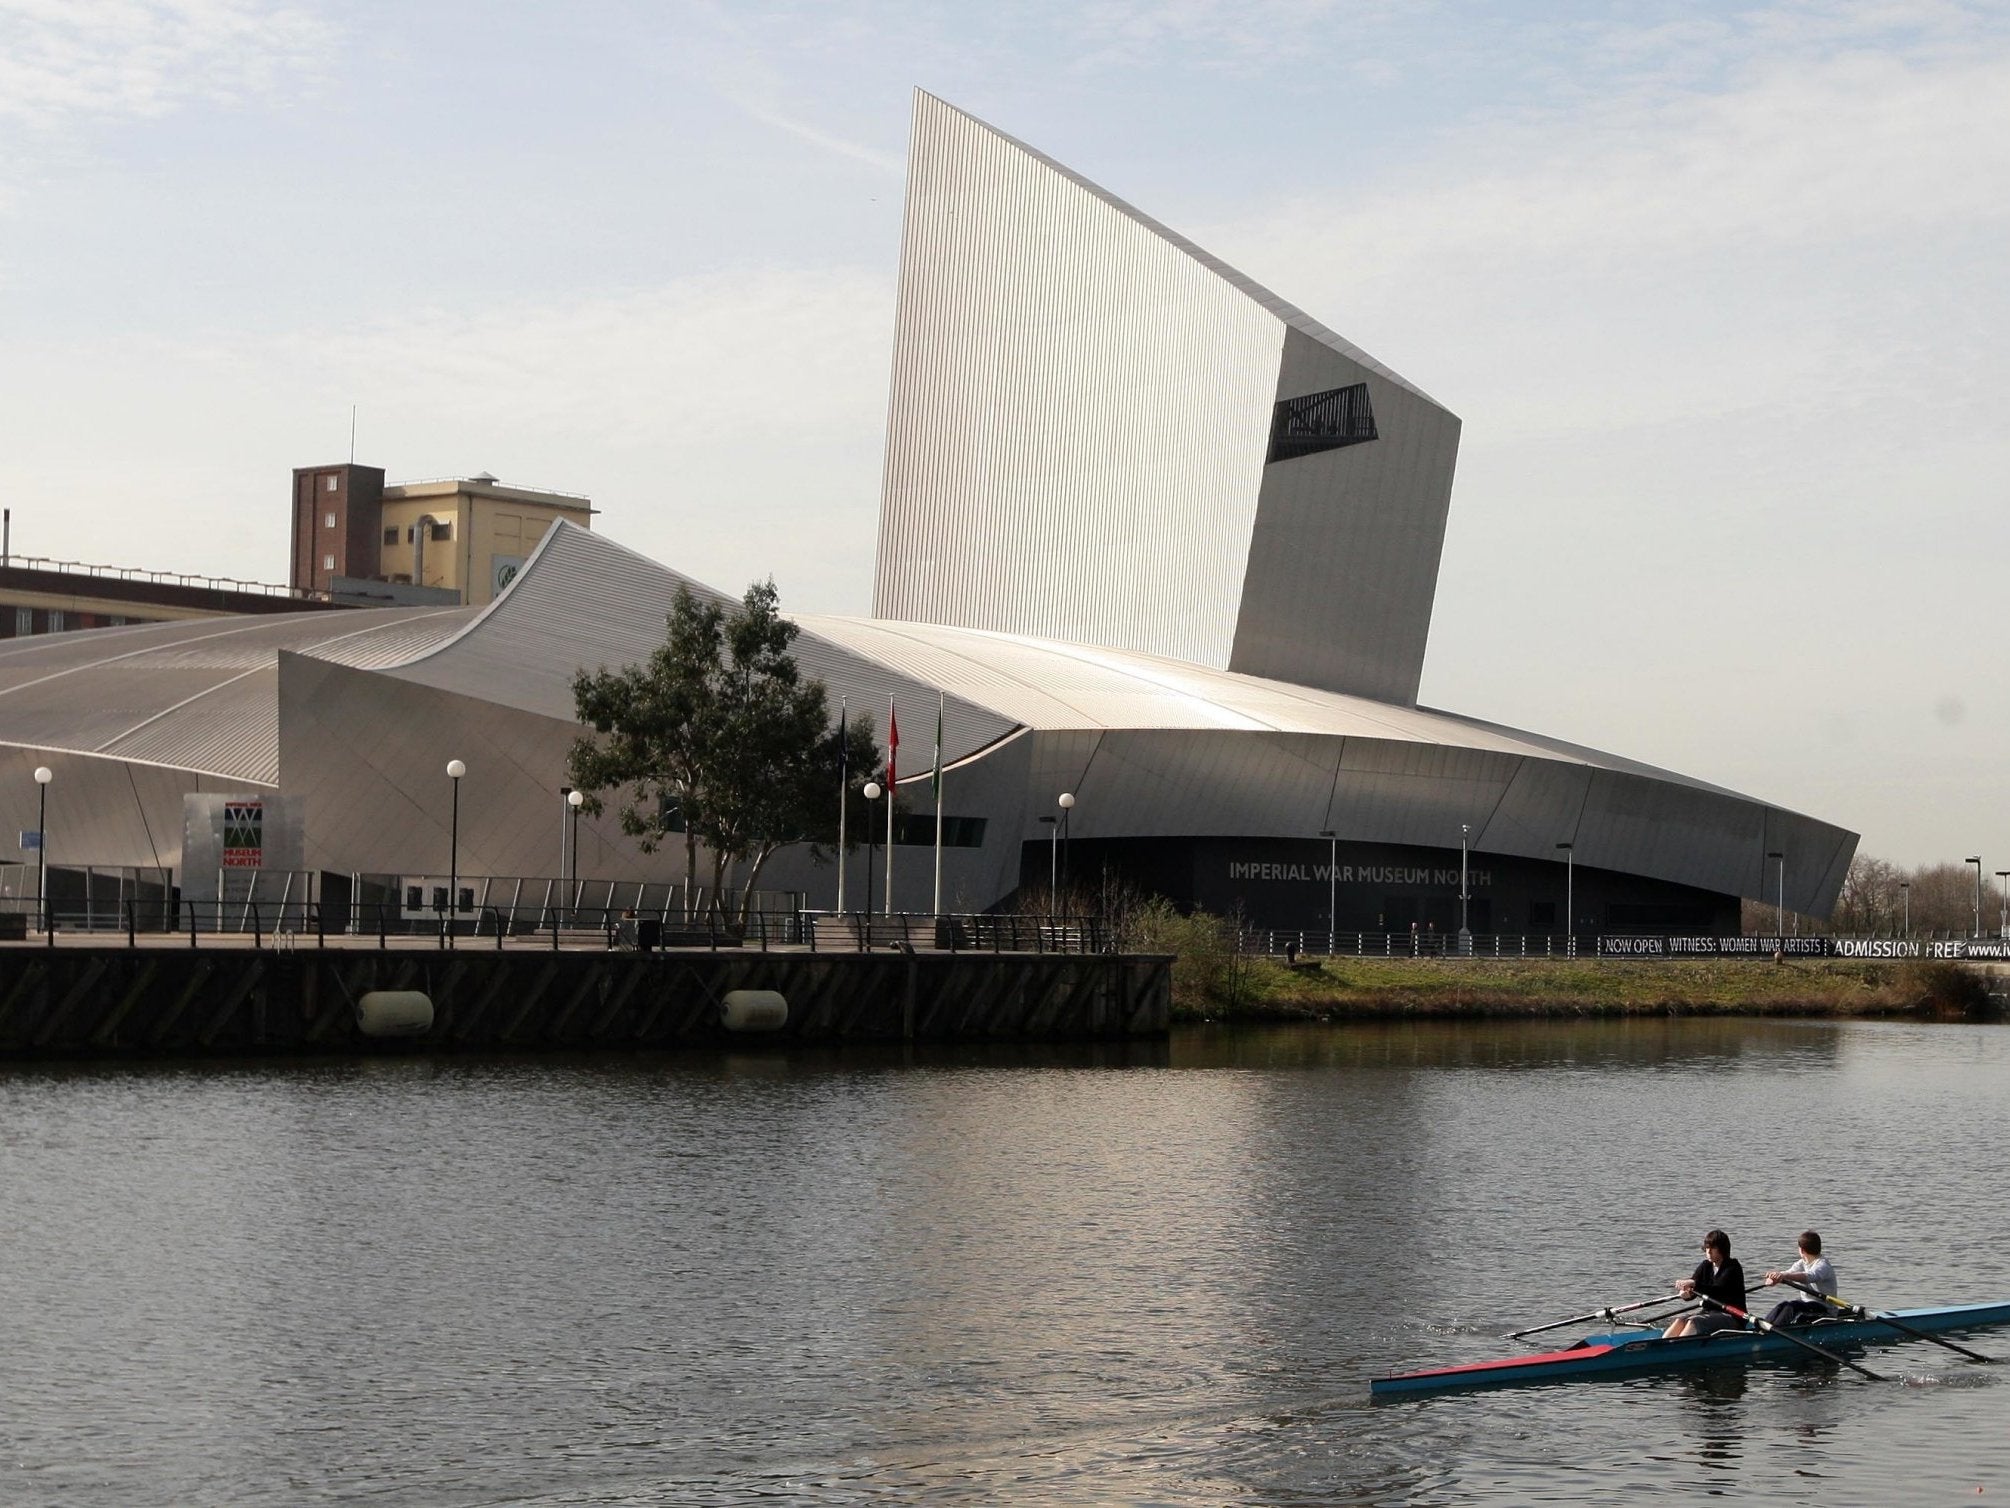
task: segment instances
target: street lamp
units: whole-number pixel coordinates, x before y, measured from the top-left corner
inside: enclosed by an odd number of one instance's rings
[[[567,871],[567,825],[569,798],[573,790],[570,786],[562,785],[558,788],[561,799],[560,863],[558,867],[561,879]]]
[[[1899,886],[1902,896],[1903,918],[1903,937],[1910,938],[1909,901],[1910,881],[1900,881]]]
[[[458,876],[458,825],[459,785],[467,770],[465,763],[457,758],[449,761],[445,768],[452,787],[452,814],[450,832],[450,883],[448,889],[445,919],[447,945],[452,946],[452,922],[457,902]]]
[[[1982,886],[1982,859],[1979,855],[1967,857],[1966,862],[1976,866],[1974,893],[1974,919],[1971,937],[1980,937],[1980,910]]]
[[[1058,835],[1064,844],[1069,834],[1071,812],[1076,802],[1076,797],[1070,792],[1063,791],[1057,798],[1057,804],[1061,811],[1061,816],[1058,828]]]
[[[1319,836],[1329,840],[1329,939],[1328,954],[1329,958],[1335,953],[1337,934],[1337,831],[1328,829],[1319,831]]]
[[[567,793],[566,802],[570,812],[571,826],[571,865],[568,877],[568,906],[576,908],[578,888],[578,821],[585,798],[583,791],[575,789]]]
[[[1776,931],[1779,936],[1785,936],[1784,916],[1784,851],[1768,851],[1766,857],[1778,861],[1778,901],[1776,911]]]
[[[866,826],[866,840],[868,865],[865,887],[867,906],[867,920],[869,925],[873,915],[873,879],[874,825],[869,819]],[[877,782],[869,781],[862,788],[861,795],[869,803],[881,798],[882,789]]]
[[[1050,915],[1054,909],[1058,878],[1058,847],[1059,817],[1052,815],[1042,815],[1037,820],[1042,824],[1050,826],[1050,883],[1048,901]]]
[[[1566,904],[1565,925],[1567,937],[1566,956],[1574,956],[1575,931],[1574,926],[1574,845],[1570,842],[1560,842],[1554,845],[1566,855]]]
[[[38,816],[37,839],[38,865],[38,909],[40,923],[45,933],[50,933],[46,887],[46,794],[49,783],[53,780],[53,772],[48,766],[37,766],[32,775],[38,786]]]

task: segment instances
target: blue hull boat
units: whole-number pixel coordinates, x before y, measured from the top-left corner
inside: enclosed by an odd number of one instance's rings
[[[1635,1330],[1589,1335],[1566,1349],[1379,1377],[1371,1380],[1371,1397],[1380,1398],[1430,1392],[1658,1372],[1664,1370],[1762,1360],[1807,1359],[1811,1353],[1788,1339],[1751,1330],[1719,1331],[1706,1336],[1664,1339],[1651,1331]],[[1878,1317],[1824,1319],[1786,1331],[1831,1351],[1911,1341],[1921,1334],[1952,1334],[2010,1324],[2010,1302],[1890,1310],[1894,1325]]]

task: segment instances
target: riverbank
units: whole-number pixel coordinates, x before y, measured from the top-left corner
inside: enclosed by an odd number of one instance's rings
[[[1200,989],[1175,988],[1174,1021],[1541,1017],[1619,1017],[1653,1015],[1786,1016],[1840,1018],[1986,1019],[1997,1013],[1982,975],[1955,963],[1840,960],[1659,960],[1651,962],[1596,960],[1385,959],[1342,957],[1287,965],[1278,959],[1246,958],[1218,972]]]
[[[0,1059],[668,1049],[766,1042],[802,1044],[1163,1039],[1170,1001],[1170,959],[1109,954],[709,949],[643,953],[603,948],[298,948],[66,945],[0,948]]]

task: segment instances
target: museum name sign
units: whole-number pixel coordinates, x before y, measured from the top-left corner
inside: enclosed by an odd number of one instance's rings
[[[1445,868],[1413,866],[1340,865],[1258,862],[1230,862],[1227,876],[1232,880],[1358,884],[1458,887],[1460,872],[1457,867]],[[1469,884],[1475,887],[1491,885],[1491,874],[1486,869],[1469,869]]]

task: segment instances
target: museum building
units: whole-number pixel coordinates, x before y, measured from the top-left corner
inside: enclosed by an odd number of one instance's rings
[[[1417,704],[1459,438],[1459,420],[1402,376],[1199,248],[1050,159],[925,93],[916,94],[872,617],[799,616],[798,660],[856,712],[899,711],[904,819],[891,850],[893,910],[923,913],[937,904],[929,778],[938,705],[945,766],[941,909],[981,912],[1064,873],[1077,884],[1110,876],[1264,926],[1355,931],[1736,931],[1741,897],[1826,916],[1854,851],[1855,834],[1776,805],[1630,760]],[[307,894],[447,870],[450,821],[462,883],[556,874],[574,671],[645,659],[679,587],[722,595],[581,525],[558,495],[534,547],[449,531],[463,602],[110,628],[0,647],[0,789],[8,827],[28,833],[46,796],[51,866],[152,873],[156,886],[210,890],[225,807],[257,802],[271,856]],[[394,521],[369,474],[342,471],[341,550],[301,543],[326,523],[324,472],[296,476],[296,573],[356,576],[405,561],[417,587],[444,509],[421,497]],[[583,822],[569,860],[580,876],[657,883],[682,879],[682,845],[644,856],[610,819]],[[822,909],[838,901],[837,867],[785,849],[761,879]],[[863,856],[853,855],[846,903],[864,905]]]

